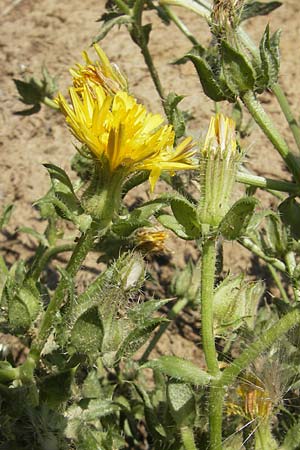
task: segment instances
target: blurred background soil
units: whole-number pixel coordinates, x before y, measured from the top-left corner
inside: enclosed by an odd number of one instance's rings
[[[0,44],[0,207],[12,203],[15,207],[7,232],[0,236],[0,250],[10,264],[20,257],[29,258],[36,245],[34,239],[17,232],[18,227],[30,226],[41,232],[46,225],[39,221],[37,213],[31,205],[47,191],[49,184],[48,174],[42,164],[48,162],[61,166],[72,176],[69,164],[75,150],[61,115],[44,106],[38,114],[30,116],[21,116],[14,114],[25,108],[20,102],[12,79],[35,75],[39,79],[42,65],[46,66],[50,73],[57,76],[60,90],[65,93],[70,81],[69,68],[81,60],[81,50],[88,49],[93,60],[93,50],[88,48],[100,29],[97,21],[105,10],[104,0],[71,0],[64,2],[57,0],[1,0],[0,23],[1,27]],[[192,64],[174,66],[169,63],[182,56],[191,48],[191,44],[173,25],[165,26],[154,12],[146,12],[144,21],[154,23],[150,39],[150,49],[166,92],[172,91],[185,96],[181,106],[195,117],[188,125],[190,133],[198,139],[206,132],[214,104],[205,97]],[[300,84],[299,80],[300,56],[299,36],[300,24],[300,0],[283,0],[283,5],[269,16],[252,19],[247,22],[247,29],[257,43],[269,21],[272,30],[282,29],[281,48],[281,82],[297,118],[300,116]],[[159,99],[138,48],[132,42],[125,28],[115,29],[100,43],[106,53],[127,75],[131,92],[153,112],[162,112]],[[244,144],[246,150],[245,165],[257,174],[269,177],[288,179],[289,175],[276,152],[256,127]],[[186,314],[181,323],[180,333],[174,333],[174,327],[159,344],[158,351],[172,353],[192,359],[200,356],[194,318]],[[241,268],[250,275],[257,274],[264,278],[264,266],[250,258],[250,254],[235,244],[225,243],[224,269],[237,274]],[[289,144],[294,147],[286,123],[272,94],[267,92],[260,99]],[[209,39],[208,27],[204,21],[192,13],[178,8],[177,13],[189,26],[201,43],[207,43]],[[195,253],[193,244],[171,239],[169,245],[171,249],[171,266],[183,265],[190,255]],[[161,267],[156,263],[157,268],[168,283],[169,266]],[[144,199],[150,197],[147,185],[137,194]],[[271,197],[264,193],[260,196],[264,204],[272,205]],[[79,275],[84,280],[91,276],[88,270]],[[237,186],[236,197],[242,193],[243,187]],[[163,189],[162,183],[157,191]]]

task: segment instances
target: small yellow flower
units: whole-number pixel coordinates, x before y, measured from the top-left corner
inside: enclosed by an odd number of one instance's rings
[[[273,407],[272,400],[270,394],[267,389],[261,381],[257,378],[249,374],[247,378],[240,384],[236,391],[238,395],[243,401],[243,405],[241,409],[243,412],[244,416],[250,419],[261,418],[266,418],[270,416]]]
[[[150,253],[162,253],[166,251],[165,242],[169,234],[165,231],[143,230],[139,230],[136,234],[137,249],[149,254]]]
[[[112,95],[121,90],[127,91],[128,89],[127,81],[124,75],[123,75],[115,64],[111,64],[103,50],[95,43],[94,48],[99,58],[99,60],[95,62],[91,61],[88,55],[85,51],[82,54],[85,61],[85,65],[79,64],[69,70],[73,78],[73,85],[78,93],[82,92],[84,86],[88,86],[92,93],[95,86],[101,86],[107,94]]]
[[[228,160],[236,155],[237,151],[236,137],[235,128],[235,122],[231,118],[225,117],[223,114],[219,113],[211,118],[209,129],[207,133],[205,141],[204,146],[201,151],[202,156],[211,156],[213,159],[215,156],[219,156],[223,159]]]
[[[74,136],[81,142],[86,144],[93,157],[100,161],[104,158],[108,161],[111,174],[121,167],[126,174],[134,171],[145,170],[151,171],[149,177],[152,191],[162,171],[169,171],[173,173],[178,170],[195,169],[191,159],[195,152],[192,145],[192,138],[187,138],[175,149],[173,148],[174,140],[174,131],[171,126],[163,124],[164,120],[159,114],[149,114],[144,106],[137,103],[135,99],[123,91],[119,91],[113,96],[106,95],[104,88],[98,85],[93,87],[93,94],[85,84],[80,94],[75,88],[70,88],[71,107],[60,93],[56,101],[65,115],[69,127]]]

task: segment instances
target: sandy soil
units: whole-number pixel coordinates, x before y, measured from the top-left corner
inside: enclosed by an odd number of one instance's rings
[[[39,222],[31,204],[46,192],[48,185],[48,177],[42,163],[49,162],[59,165],[70,172],[69,161],[74,152],[69,133],[66,129],[62,117],[46,107],[37,115],[26,117],[15,115],[24,106],[19,102],[12,78],[20,79],[24,75],[39,75],[41,66],[45,63],[50,73],[58,76],[60,89],[64,92],[70,81],[68,68],[81,59],[80,52],[88,48],[100,28],[96,20],[104,13],[104,0],[71,0],[67,2],[56,0],[2,0],[0,19],[1,28],[0,43],[1,50],[0,59],[1,68],[0,75],[0,206],[12,202],[16,207],[8,230],[13,234],[18,226],[31,226],[39,230],[44,229],[44,224]],[[191,62],[180,67],[168,64],[190,49],[190,44],[173,25],[166,27],[153,13],[146,13],[145,20],[153,21],[150,48],[166,91],[173,91],[186,96],[181,105],[196,117],[189,124],[191,132],[197,137],[205,133],[214,105],[204,96]],[[268,18],[262,17],[248,22],[247,28],[254,39],[258,40],[269,20],[273,31],[280,27],[283,31],[281,43],[282,60],[281,83],[298,117],[300,108],[300,83],[296,81],[300,63],[299,33],[300,25],[300,5],[298,0],[284,0],[283,5]],[[131,41],[126,29],[116,29],[103,40],[102,45],[107,54],[127,74],[132,92],[154,112],[161,111],[159,100],[138,49]],[[247,150],[247,164],[254,172],[270,177],[289,177],[281,161],[258,128],[245,143]],[[35,242],[18,233],[8,244],[0,234],[0,245],[9,261],[19,256],[28,256]],[[241,267],[251,271],[248,253],[231,244],[226,244],[225,268],[231,267],[235,272]],[[184,10],[178,10],[179,15],[187,22],[200,41],[205,43],[208,38],[207,27],[203,20]],[[289,142],[293,146],[284,120],[271,94],[264,94],[263,99],[264,105]],[[182,254],[189,252],[189,244],[183,244]],[[194,347],[191,351],[192,358],[198,349]],[[268,195],[263,195],[264,201],[268,202]],[[183,345],[178,342],[176,350]],[[170,341],[170,351],[174,350]]]

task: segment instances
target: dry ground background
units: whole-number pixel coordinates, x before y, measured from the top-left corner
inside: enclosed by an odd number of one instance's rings
[[[19,226],[30,226],[42,231],[44,225],[37,221],[37,214],[32,208],[32,203],[46,192],[48,185],[48,177],[42,163],[49,162],[61,166],[70,173],[69,162],[74,152],[69,132],[65,128],[63,118],[45,106],[38,115],[23,117],[15,115],[24,106],[19,102],[12,78],[20,78],[24,75],[39,75],[41,66],[45,64],[50,72],[58,76],[60,89],[65,92],[70,79],[68,68],[81,60],[81,51],[88,48],[100,28],[96,21],[104,11],[105,0],[71,0],[63,2],[59,0],[1,0],[0,22],[1,26],[0,44],[0,206],[11,203],[16,206],[8,230],[14,238],[7,242],[5,235],[0,235],[0,248],[10,263],[18,257],[29,257],[36,243],[24,235],[14,233]],[[213,105],[204,95],[191,62],[182,66],[173,66],[169,64],[190,49],[190,44],[173,25],[167,27],[161,23],[154,13],[147,13],[144,18],[153,21],[153,31],[151,35],[150,48],[166,91],[173,91],[186,96],[181,105],[196,117],[189,123],[190,131],[197,137],[202,136],[207,128]],[[281,51],[282,57],[281,82],[296,115],[300,117],[300,48],[299,44],[300,16],[300,0],[283,0],[283,6],[269,16],[249,21],[246,27],[257,42],[269,20],[271,25],[271,31],[282,28]],[[132,92],[154,112],[161,111],[159,100],[138,48],[132,43],[126,29],[113,30],[101,43],[108,56],[127,74]],[[259,130],[255,130],[245,144],[247,150],[247,166],[257,173],[270,177],[289,177],[281,161]],[[247,252],[231,244],[226,244],[225,269],[230,267],[235,273],[242,267],[251,275],[254,265]],[[169,333],[160,350],[197,357],[198,350],[197,345],[187,350],[187,332],[180,336]],[[191,13],[179,9],[177,14],[189,24],[201,43],[207,42],[209,34],[205,22]],[[282,132],[291,144],[286,124],[272,95],[268,93],[262,97],[265,106]],[[181,264],[192,247],[184,243],[173,255],[173,264]],[[268,202],[268,196],[264,195],[264,201]],[[142,196],[148,195],[143,191]]]

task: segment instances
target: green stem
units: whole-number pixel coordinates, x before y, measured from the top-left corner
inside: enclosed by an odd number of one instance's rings
[[[278,449],[278,447],[277,443],[273,437],[271,431],[271,427],[270,420],[267,418],[263,418],[256,431],[255,432],[255,450],[274,450]]]
[[[263,177],[240,171],[236,175],[236,180],[241,183],[250,185],[265,189],[273,190],[283,192],[287,192],[291,194],[300,194],[300,185],[298,184],[280,180],[276,180]]]
[[[241,245],[251,251],[251,252],[255,254],[278,270],[282,272],[286,273],[286,266],[283,262],[276,258],[267,256],[261,249],[259,246],[254,243],[251,239],[247,238],[240,238],[238,241]]]
[[[203,244],[202,253],[201,280],[201,318],[202,340],[203,348],[209,373],[214,376],[219,375],[219,368],[217,354],[215,346],[215,341],[213,329],[213,308],[214,286],[215,276],[216,254],[216,243],[215,239],[207,238]]]
[[[214,435],[211,436],[211,450],[222,450],[222,414],[225,390],[233,383],[240,373],[248,367],[250,363],[254,361],[259,355],[277,341],[292,328],[300,322],[300,309],[294,309],[279,320],[254,342],[247,347],[238,358],[235,359],[222,373],[219,378],[213,380],[211,389],[214,390],[215,395],[214,400],[214,413],[216,417],[215,421],[217,422],[214,428]]]
[[[158,330],[150,341],[140,360],[141,364],[146,362],[148,360],[149,356],[156,345],[169,326],[171,322],[168,322],[161,324]],[[179,300],[176,303],[168,313],[168,317],[170,320],[174,320],[183,308],[187,305],[188,301],[188,300],[184,298]]]
[[[290,150],[287,144],[281,135],[278,131],[268,115],[263,108],[261,104],[257,99],[255,95],[251,90],[242,95],[241,99],[256,122],[277,150],[294,176],[297,181],[300,181],[300,167],[299,160],[295,156]]]
[[[62,277],[44,315],[38,334],[36,343],[32,348],[32,356],[35,360],[37,362],[44,345],[49,335],[58,310],[59,310],[62,305],[69,282],[68,278],[73,278],[74,278],[76,274],[88,253],[93,246],[95,236],[98,230],[98,224],[94,222],[89,230],[82,234],[65,269],[69,277]]]
[[[130,9],[127,5],[123,0],[113,0],[114,2],[119,8],[122,12],[128,15],[130,14]]]
[[[4,383],[13,381],[19,379],[19,370],[18,368],[8,367],[1,367],[0,370],[0,383]]]
[[[197,450],[195,443],[193,431],[190,427],[182,427],[180,430],[182,440],[185,450]]]
[[[293,134],[296,144],[299,150],[300,150],[300,129],[298,124],[290,108],[289,102],[288,101],[281,87],[278,83],[274,83],[271,88],[277,99],[283,113]]]
[[[202,249],[201,282],[201,323],[203,348],[209,373],[217,378],[220,374],[217,354],[215,346],[215,341],[213,327],[213,309],[214,287],[215,277],[216,255],[216,239],[207,238],[204,243]],[[209,422],[210,444],[211,449],[220,449],[218,439],[222,425],[222,410],[216,410],[215,405],[219,403],[220,389],[215,387],[212,381],[209,394]]]
[[[268,264],[267,266],[280,292],[282,298],[284,302],[288,304],[290,303],[289,298],[283,285],[281,281],[280,277],[277,272],[271,264]]]
[[[32,271],[31,272],[31,278],[36,281],[37,281],[41,273],[44,269],[51,258],[53,258],[60,253],[66,252],[74,250],[75,246],[74,243],[69,243],[67,244],[63,244],[52,248],[48,248],[43,254]]]
[[[55,110],[59,110],[60,109],[57,103],[48,97],[44,97],[42,101],[44,104],[51,108]]]

